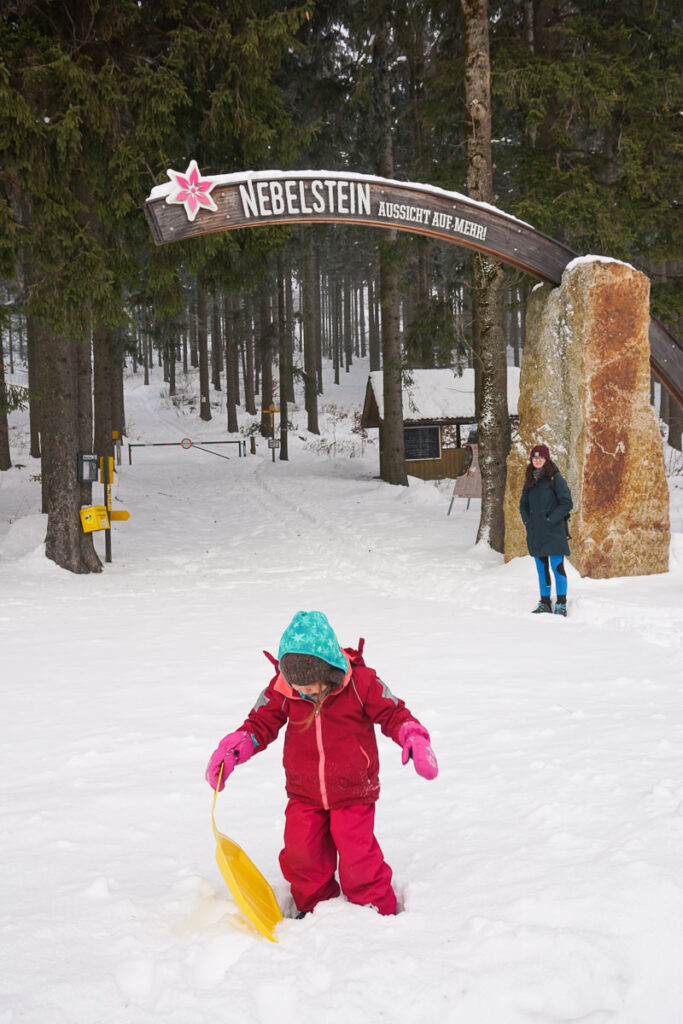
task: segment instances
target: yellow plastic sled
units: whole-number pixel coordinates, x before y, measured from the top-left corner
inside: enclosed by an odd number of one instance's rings
[[[223,766],[214,795],[212,810],[212,826],[216,844],[216,858],[219,869],[238,907],[249,921],[272,942],[278,942],[273,933],[275,926],[283,917],[273,891],[269,884],[239,845],[218,830],[215,823],[215,808]]]

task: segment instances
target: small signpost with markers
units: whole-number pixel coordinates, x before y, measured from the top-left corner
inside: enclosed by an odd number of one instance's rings
[[[112,560],[111,535],[111,522],[116,521],[127,521],[131,515],[127,510],[113,509],[112,490],[114,475],[114,456],[99,456],[94,453],[79,453],[78,458],[78,479],[82,482],[97,482],[98,477],[104,488],[104,504],[88,506],[80,509],[80,516],[83,532],[88,533],[105,530],[105,561],[110,564]],[[111,435],[115,445],[119,440],[119,433],[115,430]]]
[[[280,447],[280,441],[275,436],[275,414],[280,412],[280,410],[275,408],[274,404],[272,402],[271,405],[264,410],[265,414],[269,415],[270,419],[270,426],[271,436],[268,440],[268,446],[272,451],[272,461],[275,462],[275,451]]]

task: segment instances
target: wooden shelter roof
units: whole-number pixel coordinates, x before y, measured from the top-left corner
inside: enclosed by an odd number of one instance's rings
[[[437,424],[442,425],[475,423],[474,369],[465,368],[459,375],[453,368],[442,369],[417,369],[404,371],[402,392],[403,420],[406,425],[418,425]],[[373,371],[369,374],[361,422],[363,427],[379,427],[384,417],[383,384],[382,371]],[[519,368],[509,366],[507,386],[508,394],[508,409],[511,417],[516,417],[519,392]]]

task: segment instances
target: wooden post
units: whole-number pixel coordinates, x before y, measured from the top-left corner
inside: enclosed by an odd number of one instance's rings
[[[106,454],[102,458],[103,479],[104,489],[104,503],[108,517],[111,510],[111,475],[113,475],[113,458]],[[105,560],[108,564],[112,562],[111,529],[111,520],[109,520],[109,525],[105,531]]]

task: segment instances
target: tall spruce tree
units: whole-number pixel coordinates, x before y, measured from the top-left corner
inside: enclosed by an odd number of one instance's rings
[[[0,83],[0,147],[3,157],[0,179],[3,194],[15,221],[21,223],[21,249],[14,252],[30,263],[31,292],[26,299],[26,311],[42,323],[39,374],[44,506],[48,516],[46,555],[76,573],[101,569],[89,535],[81,533],[78,506],[90,500],[89,485],[80,486],[76,473],[76,452],[92,448],[90,337],[94,326],[102,320],[114,322],[121,316],[120,295],[116,287],[117,255],[104,229],[107,190],[113,186],[112,213],[121,206],[116,181],[112,182],[112,161],[120,136],[121,81],[114,72],[117,34],[126,34],[138,16],[133,4],[100,3],[45,4],[29,2],[2,12],[0,47],[7,69]]]
[[[506,461],[509,449],[510,433],[507,403],[507,374],[504,326],[504,274],[502,264],[485,253],[476,253],[473,258],[475,307],[477,323],[477,355],[481,369],[478,422],[479,460],[482,479],[482,504],[477,540],[487,543],[497,552],[504,549],[503,501],[506,477]],[[494,201],[491,144],[491,107],[488,7],[487,0],[461,0],[465,27],[465,86],[468,194],[475,200],[490,203]]]
[[[656,273],[652,296],[653,311],[673,325],[682,312],[680,246],[683,227],[680,200],[681,162],[680,131],[681,68],[683,64],[683,34],[680,5],[673,0],[554,0],[529,0],[523,5],[503,2],[492,26],[493,85],[500,128],[496,150],[497,185],[507,209],[583,253],[595,253],[623,259],[650,273],[671,259],[680,261],[662,274]]]
[[[304,8],[262,0],[255,12],[253,3],[194,3],[163,0],[59,0],[49,5],[37,0],[4,6],[0,15],[0,51],[4,60],[0,75],[0,257],[13,277],[20,253],[31,265],[31,288],[26,311],[42,325],[41,364],[41,415],[44,497],[48,518],[47,555],[75,573],[100,569],[90,536],[81,533],[77,507],[90,496],[76,479],[76,452],[92,446],[91,392],[84,383],[91,373],[85,358],[93,330],[124,323],[123,286],[127,281],[137,290],[141,262],[147,262],[150,244],[140,207],[149,186],[169,166],[184,168],[192,155],[221,161],[220,171],[234,161],[251,166],[288,152],[298,136],[271,75],[285,51],[296,44],[292,34],[304,16]]]

